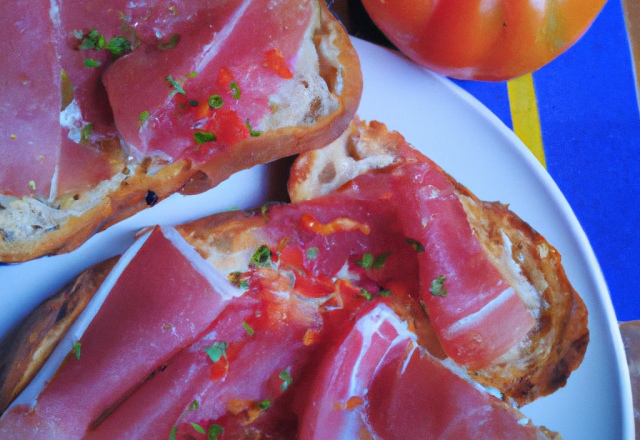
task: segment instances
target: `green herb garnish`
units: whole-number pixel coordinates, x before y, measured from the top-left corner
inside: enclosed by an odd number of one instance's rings
[[[231,81],[230,84],[230,89],[232,93],[232,97],[237,100],[238,98],[239,100],[241,96],[241,92],[239,87],[235,81]]]
[[[175,89],[172,93],[172,95],[175,95],[176,93],[180,93],[186,96],[186,93],[182,87],[170,76],[169,75],[166,79],[174,88]]]
[[[385,289],[384,290],[380,290],[378,293],[378,295],[383,297],[387,297],[392,295],[390,291]]]
[[[198,106],[198,101],[196,100],[191,100],[187,103],[191,106],[194,107]]]
[[[88,58],[84,60],[83,64],[87,67],[99,67],[101,64],[101,62],[93,59],[92,58]]]
[[[434,280],[432,282],[430,289],[429,289],[433,296],[435,296],[446,297],[447,293],[447,289],[444,288],[444,283],[446,279],[445,276],[441,275]]]
[[[279,375],[279,378],[283,380],[283,382],[281,385],[280,389],[283,393],[290,386],[293,380],[289,374],[286,370],[282,370]]]
[[[92,128],[92,123],[88,123],[82,128],[81,133],[81,140],[84,141],[90,141],[93,127]]]
[[[255,332],[243,319],[242,325],[245,330],[249,335],[249,336],[253,336]]]
[[[139,118],[140,122],[144,122],[148,119],[150,114],[149,111],[144,111],[140,113]]]
[[[74,345],[74,351],[76,360],[79,360],[81,355],[81,344],[80,342],[76,342]]]
[[[220,436],[224,431],[224,430],[220,425],[216,424],[212,424],[209,428],[208,433],[208,440],[216,440],[219,434]]]
[[[262,244],[256,251],[252,257],[249,264],[250,266],[259,267],[270,267],[270,260],[272,253],[268,246]]]
[[[165,43],[159,43],[157,47],[161,50],[173,49],[176,46],[180,39],[180,35],[176,34],[173,34],[169,42]]]
[[[221,96],[217,94],[215,94],[210,96],[208,100],[208,104],[211,109],[215,109],[220,108],[223,106],[223,100]]]
[[[210,358],[214,363],[219,361],[222,356],[226,357],[226,349],[228,348],[228,344],[225,342],[215,342],[212,346],[203,350],[208,354]]]
[[[411,245],[415,250],[418,253],[424,253],[425,251],[425,247],[419,242],[410,238],[405,238],[405,241]]]
[[[249,131],[251,137],[258,137],[262,135],[264,133],[261,131],[254,131],[249,121],[249,119],[246,119],[246,126],[248,127]]]
[[[206,142],[212,142],[217,140],[216,136],[212,133],[211,132],[207,132],[197,131],[199,132],[195,132],[193,136],[195,141],[200,145],[201,145]]]
[[[117,58],[123,54],[132,50],[131,42],[126,38],[122,36],[116,36],[108,41],[104,47],[104,49],[109,50],[114,57]]]
[[[361,260],[356,260],[356,264],[357,264],[366,269],[370,269],[373,264],[374,260],[373,255],[369,253],[365,253],[362,258]]]
[[[169,440],[176,440],[177,430],[177,426],[173,426],[170,435]]]
[[[248,281],[242,279],[242,273],[238,271],[229,274],[227,277],[232,284],[237,287],[246,289],[250,286],[248,286]]]
[[[28,185],[30,189],[34,191],[36,190],[36,186],[35,181],[32,180],[28,182]]]
[[[268,399],[267,399],[259,403],[260,408],[264,409],[264,410],[268,409],[271,405],[271,401]]]
[[[380,269],[385,266],[384,265],[388,256],[390,255],[392,251],[387,251],[376,258],[373,263],[372,266],[373,269]]]
[[[199,410],[199,404],[197,400],[195,400],[189,405],[188,410],[188,411],[195,410],[195,411]]]
[[[308,249],[307,250],[306,252],[307,260],[312,260],[318,257],[319,249],[316,247],[312,247]]]
[[[191,426],[198,432],[202,434],[206,434],[206,432],[199,424],[192,422],[191,421]]]
[[[367,300],[371,300],[373,297],[366,289],[362,288],[360,288],[361,292],[361,295]]]

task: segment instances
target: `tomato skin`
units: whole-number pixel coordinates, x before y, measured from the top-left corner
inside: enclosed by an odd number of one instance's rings
[[[604,5],[605,0],[442,0],[410,0],[404,1],[362,0],[363,5],[375,23],[390,40],[405,54],[419,64],[441,74],[454,78],[496,81],[508,80],[536,70],[548,63],[567,49],[586,31]]]

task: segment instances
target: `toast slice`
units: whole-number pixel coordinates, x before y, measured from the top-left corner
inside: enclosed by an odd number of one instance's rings
[[[325,145],[344,131],[357,108],[362,88],[362,80],[358,58],[342,25],[336,20],[323,1],[311,0],[312,15],[290,78],[277,94],[270,96],[271,114],[264,118],[259,133],[249,127],[251,133],[228,148],[222,148],[202,160],[191,157],[168,158],[166,154],[140,154],[133,145],[129,146],[115,134],[108,138],[102,136],[94,151],[84,145],[74,144],[82,154],[74,154],[65,162],[70,168],[64,168],[61,161],[56,177],[58,181],[77,178],[85,183],[64,192],[62,184],[58,184],[59,190],[39,195],[34,183],[30,183],[30,194],[16,196],[0,188],[0,262],[12,263],[72,251],[97,232],[177,192],[187,195],[200,193],[215,186],[237,171]],[[63,114],[72,113],[73,105],[65,101],[65,80],[62,76]],[[91,137],[91,125],[81,121],[83,139]],[[98,157],[101,169],[82,167]],[[127,60],[126,56],[110,66],[109,72]],[[89,52],[74,50],[72,56]],[[140,112],[140,124],[144,126],[142,115],[150,112]],[[101,80],[92,76],[85,82]],[[93,182],[98,175],[107,178]],[[241,130],[247,130],[243,120]],[[60,176],[64,169],[72,170]]]
[[[588,313],[583,301],[571,285],[562,267],[560,254],[538,233],[503,204],[496,202],[482,202],[473,193],[440,169],[454,187],[455,194],[462,204],[473,233],[485,252],[507,280],[513,285],[537,318],[535,324],[521,342],[483,368],[468,370],[474,379],[483,385],[495,387],[521,405],[553,392],[564,385],[570,373],[579,366],[584,356],[589,339],[587,324]],[[297,203],[326,195],[336,191],[358,176],[388,166],[414,160],[414,154],[400,133],[388,131],[385,125],[374,121],[368,124],[356,119],[340,138],[325,148],[300,155],[293,166],[289,183],[289,191],[292,202]]]

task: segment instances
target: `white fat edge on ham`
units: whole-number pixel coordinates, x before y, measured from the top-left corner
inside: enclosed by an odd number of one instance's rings
[[[58,147],[56,164],[53,176],[51,182],[48,203],[52,204],[57,197],[58,178],[59,174],[60,150],[60,144]],[[60,34],[61,26],[61,20],[60,15],[59,2],[55,0],[50,0],[49,18],[53,24],[55,30]],[[58,52],[56,44],[56,55],[58,60],[60,60],[60,55]],[[62,128],[62,111],[60,116]],[[62,76],[59,80],[62,81]]]
[[[490,251],[483,240],[479,238],[477,240],[492,263],[501,274],[504,280],[512,286],[524,304],[528,312],[537,320],[541,310],[548,308],[548,304],[544,300],[541,293],[546,288],[547,284],[542,274],[537,281],[541,286],[542,290],[540,291],[533,285],[529,282],[522,272],[520,265],[513,258],[513,244],[505,231],[501,229],[501,234],[503,241],[500,254],[496,256]],[[474,231],[474,235],[483,234],[483,222],[486,219],[476,217],[470,206],[474,206],[477,204],[470,198],[455,191],[456,195],[460,201],[466,214],[471,227]]]
[[[242,290],[236,287],[218,270],[198,253],[193,246],[186,241],[174,227],[162,225],[160,228],[163,234],[182,254],[191,264],[197,272],[201,274],[210,284],[215,291],[226,301],[228,301],[235,297],[239,297],[243,294]]]
[[[136,240],[133,244],[120,258],[86,306],[57,345],[47,360],[31,382],[11,404],[8,409],[15,405],[28,404],[32,407],[36,404],[38,396],[53,376],[69,353],[75,348],[75,344],[79,341],[87,328],[96,315],[123,272],[149,237],[151,231]]]
[[[450,338],[453,338],[460,333],[466,333],[466,327],[480,321],[484,320],[487,316],[506,302],[511,298],[517,295],[517,293],[510,285],[499,294],[479,310],[464,317],[454,323],[445,330],[445,334]],[[499,284],[506,284],[502,280]]]
[[[403,320],[385,304],[378,304],[375,308],[357,321],[354,328],[362,335],[362,343],[359,355],[352,370],[352,374],[349,386],[349,396],[363,396],[367,394],[369,385],[388,354],[394,347],[404,341],[410,340],[412,353],[417,347],[417,336],[409,330],[407,322]],[[384,338],[385,336],[378,331],[385,322],[390,323],[398,334],[390,343],[384,355],[380,357],[379,361],[372,373],[371,377],[358,377],[359,365],[369,349],[375,334]],[[406,368],[407,362],[411,357],[411,352],[407,357],[403,366],[402,373]],[[359,379],[366,381],[362,383]]]

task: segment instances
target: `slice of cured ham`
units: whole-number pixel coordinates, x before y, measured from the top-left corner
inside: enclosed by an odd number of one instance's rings
[[[149,46],[117,61],[108,70],[103,78],[114,113],[117,127],[128,146],[143,155],[161,152],[175,160],[187,156],[201,162],[215,152],[227,148],[242,139],[256,134],[264,117],[270,114],[269,96],[274,94],[291,78],[304,37],[312,22],[315,8],[312,0],[300,1],[238,0],[224,3],[207,17],[206,26],[192,26],[179,36],[175,49],[167,50]],[[209,104],[210,97],[217,95],[220,101]]]
[[[220,313],[235,290],[226,280],[205,263],[193,249],[172,228],[158,227],[151,233],[110,290],[106,299],[80,339],[41,394],[33,408],[26,405],[13,406],[0,420],[0,431],[3,437],[41,437],[66,439],[81,438],[91,426],[107,414],[171,356],[200,337]]]
[[[426,160],[418,164],[408,164],[398,169],[392,185],[398,197],[398,204],[403,207],[400,214],[407,236],[424,247],[417,250],[420,269],[421,297],[429,309],[433,324],[441,339],[444,349],[457,363],[475,368],[484,367],[522,340],[535,324],[535,319],[527,309],[523,300],[509,282],[504,278],[474,234],[462,205],[454,191],[453,185],[439,168]]]
[[[237,427],[242,432],[251,427],[256,419],[262,419],[265,411],[273,412],[275,401],[291,393],[284,394],[282,374],[285,370],[295,384],[315,345],[304,335],[321,332],[322,321],[316,306],[297,299],[287,288],[290,284],[289,280],[270,269],[260,269],[254,273],[248,292],[232,301],[220,315],[207,335],[189,347],[176,354],[151,378],[90,433],[87,438],[100,439],[126,438],[130,439],[169,438],[172,431],[177,438],[208,438],[196,430],[193,424],[207,431],[213,423],[224,429],[228,438],[237,438],[230,432]]]
[[[416,345],[416,337],[405,322],[387,305],[380,303],[358,318],[351,331],[338,346],[324,358],[303,407],[298,435],[300,439],[334,439],[338,438],[421,439],[499,438],[522,439],[548,439],[546,430],[535,427],[520,414],[494,396],[476,387],[469,381],[450,370]]]
[[[419,265],[420,297],[425,303],[434,327],[447,354],[457,363],[472,368],[484,367],[522,341],[535,324],[535,319],[516,290],[497,268],[490,256],[482,247],[474,233],[463,207],[454,190],[454,186],[441,169],[424,156],[409,152],[406,162],[359,176],[339,191],[344,197],[360,200],[384,201],[387,210],[392,210],[400,223],[406,242],[412,246]]]
[[[0,193],[18,196],[37,194],[48,199],[58,159],[58,151],[61,138],[59,120],[61,101],[60,77],[62,72],[58,62],[56,50],[56,31],[49,17],[50,5],[49,0],[0,2],[0,93],[0,142],[2,153],[0,164]]]

